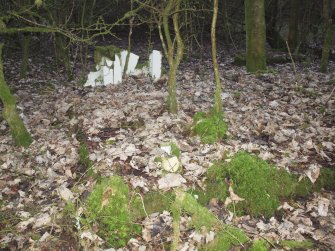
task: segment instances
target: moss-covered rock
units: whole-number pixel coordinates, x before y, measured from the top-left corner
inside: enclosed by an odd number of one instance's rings
[[[99,234],[102,238],[104,238],[109,245],[113,247],[120,247],[125,246],[130,238],[135,234],[139,234],[141,230],[140,226],[132,222],[130,213],[128,209],[129,197],[129,190],[127,184],[125,184],[122,178],[114,175],[113,177],[102,179],[100,183],[96,184],[86,202],[86,219],[89,224],[98,224]]]

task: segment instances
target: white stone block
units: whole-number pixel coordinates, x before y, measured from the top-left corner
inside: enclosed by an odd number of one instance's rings
[[[122,82],[123,73],[126,62],[128,51],[124,50],[119,54],[115,54],[115,61],[105,57],[102,57],[100,63],[96,65],[96,72],[91,72],[88,74],[88,78],[84,86],[93,86],[114,84],[118,84]],[[155,50],[150,54],[149,63],[149,67],[144,67],[141,69],[136,69],[137,64],[139,59],[139,56],[133,53],[130,53],[129,56],[128,66],[126,72],[127,75],[137,75],[141,74],[150,75],[154,80],[158,80],[161,76],[162,59],[162,55],[160,51]]]
[[[126,72],[127,75],[132,74],[134,72],[139,59],[139,56],[133,53],[130,53],[129,55],[128,66]],[[121,60],[122,72],[124,72],[124,70],[126,62],[128,51],[124,50],[121,53]]]
[[[114,84],[114,78],[113,69],[112,69],[107,66],[102,66],[103,80],[103,84],[105,85]]]
[[[88,74],[88,78],[84,86],[94,86],[92,87],[99,85],[103,85],[102,73],[101,71],[97,71],[95,72],[91,72]]]
[[[149,69],[151,77],[155,80],[158,80],[161,76],[162,59],[162,55],[160,51],[154,50],[153,51],[150,55],[149,60]]]
[[[114,84],[118,84],[118,83],[122,82],[122,70],[121,63],[120,59],[118,55],[115,55],[114,68]]]

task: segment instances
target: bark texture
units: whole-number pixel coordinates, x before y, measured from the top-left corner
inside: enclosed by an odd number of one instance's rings
[[[301,8],[307,3],[302,3],[301,0],[291,0],[290,5],[290,12],[289,23],[288,42],[289,46],[291,50],[292,51],[296,51],[299,45],[299,19],[301,15]]]
[[[266,70],[266,55],[265,48],[266,34],[265,19],[264,0],[245,0],[245,13],[246,35],[246,65],[248,72],[253,72],[262,71]]]
[[[218,13],[218,0],[214,0],[213,13],[212,23],[211,28],[211,33],[212,53],[212,59],[214,71],[215,81],[216,87],[214,101],[214,109],[215,113],[220,114],[222,115],[223,111],[222,105],[221,94],[222,89],[220,76],[218,63],[217,60],[216,39],[216,25]]]
[[[162,19],[163,33],[159,24],[159,31],[162,44],[169,66],[168,81],[168,93],[167,106],[169,112],[175,114],[178,112],[178,108],[176,90],[176,77],[179,65],[182,59],[184,51],[184,45],[180,30],[179,18],[180,6],[181,0],[169,0],[166,5],[162,13]],[[171,36],[169,21],[172,14],[174,38]]]
[[[335,31],[335,24],[334,24],[329,12],[330,7],[330,1],[328,0],[324,0],[323,2],[324,6],[323,11],[325,25],[325,29],[326,31],[324,40],[323,44],[322,55],[320,66],[320,70],[323,74],[327,72],[329,57],[330,50],[333,38]],[[333,11],[333,17],[335,14],[335,8]]]

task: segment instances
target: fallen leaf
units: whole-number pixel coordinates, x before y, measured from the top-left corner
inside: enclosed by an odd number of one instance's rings
[[[180,174],[176,173],[169,173],[165,175],[165,176],[158,180],[159,189],[170,189],[168,188],[178,187],[185,183],[186,183],[186,181]]]

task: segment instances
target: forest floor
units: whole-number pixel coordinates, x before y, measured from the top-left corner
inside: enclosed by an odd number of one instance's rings
[[[233,66],[231,56],[225,55],[220,59],[220,68],[223,85],[222,97],[228,130],[228,138],[213,145],[203,145],[198,138],[190,133],[193,115],[198,111],[209,111],[213,101],[214,88],[211,60],[191,60],[184,64],[178,75],[177,86],[179,112],[176,116],[168,114],[165,107],[167,94],[166,77],[155,83],[145,76],[128,77],[120,85],[92,88],[79,87],[80,74],[75,73],[76,79],[70,82],[66,80],[65,74],[52,70],[53,58],[31,63],[28,77],[21,81],[18,76],[19,63],[13,59],[5,59],[5,71],[8,83],[17,97],[18,108],[34,140],[28,150],[14,146],[7,124],[0,120],[0,249],[5,250],[77,250],[84,246],[97,250],[104,245],[94,229],[75,228],[75,221],[61,221],[60,216],[66,206],[65,200],[71,200],[75,202],[77,212],[82,209],[80,204],[91,191],[95,181],[87,173],[79,158],[80,141],[87,145],[94,171],[102,176],[121,175],[128,184],[131,190],[136,188],[143,194],[149,191],[159,189],[160,182],[166,175],[154,159],[163,152],[160,146],[165,143],[175,142],[181,150],[182,171],[165,185],[165,190],[181,187],[185,189],[201,184],[208,167],[216,160],[231,156],[242,149],[255,154],[280,168],[285,168],[300,175],[317,178],[318,170],[324,167],[335,168],[335,93],[330,97],[335,81],[335,64],[330,65],[329,74],[318,73],[318,64],[312,63],[305,65],[297,63],[295,75],[291,63],[270,66],[271,71],[257,76],[247,73],[245,67]],[[229,212],[222,210],[223,204],[217,203],[208,206],[214,213],[221,212],[220,218],[227,224],[232,224],[245,231],[251,239],[266,239],[275,244],[279,240],[311,240],[315,243],[314,250],[335,250],[335,192],[322,190],[312,194],[306,198],[282,202],[284,213],[268,219],[246,216],[231,218]],[[142,235],[134,237],[124,250],[164,250],[164,243],[172,233],[171,228],[172,217],[168,211],[160,214],[150,215],[139,222],[145,229],[146,223],[157,224],[159,233]],[[198,234],[186,224],[188,217],[184,215],[180,250],[194,250],[202,242],[209,241],[209,236]]]

